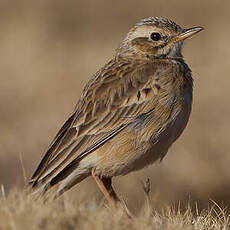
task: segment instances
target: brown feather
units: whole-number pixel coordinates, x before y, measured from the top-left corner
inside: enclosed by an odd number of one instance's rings
[[[140,60],[117,60],[113,59],[89,81],[84,90],[75,110],[71,116],[66,122],[56,136],[51,146],[48,150],[40,164],[31,179],[34,185],[38,182],[44,182],[57,175],[59,170],[62,170],[70,164],[74,159],[78,159],[87,149],[85,146],[90,146],[94,143],[100,142],[116,129],[130,123],[133,120],[143,113],[148,112],[144,108],[150,97],[138,101],[138,94],[140,98],[140,92],[149,82],[153,81],[155,69],[151,67],[154,65],[152,62]],[[131,71],[130,70],[133,65],[137,67]],[[110,82],[115,82],[112,89]],[[119,118],[122,114],[122,119]]]

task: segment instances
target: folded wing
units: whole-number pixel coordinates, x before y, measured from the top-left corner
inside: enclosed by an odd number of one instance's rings
[[[56,183],[70,174],[77,166],[79,161],[88,154],[93,152],[110,139],[117,135],[123,129],[141,115],[148,112],[153,109],[153,104],[158,102],[158,96],[154,90],[155,80],[155,71],[153,63],[143,61],[117,60],[113,59],[98,72],[93,76],[84,89],[79,101],[70,117],[64,124],[54,139],[35,172],[30,181],[34,188],[40,185],[51,181]],[[150,99],[153,102],[149,103]]]

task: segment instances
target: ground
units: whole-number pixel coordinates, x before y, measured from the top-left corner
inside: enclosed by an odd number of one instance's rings
[[[54,201],[45,203],[40,200],[35,200],[34,197],[28,195],[25,191],[16,189],[12,190],[7,197],[4,193],[4,188],[2,187],[2,193],[0,199],[0,230],[23,230],[27,229],[34,230],[56,230],[93,229],[97,230],[110,229],[136,229],[177,230],[198,230],[229,229],[230,225],[229,217],[224,209],[213,201],[211,207],[207,210],[201,210],[197,207],[193,211],[188,203],[187,208],[182,210],[179,204],[173,207],[165,206],[159,210],[155,210],[153,202],[146,196],[146,201],[133,219],[130,219],[120,212],[116,213],[112,213],[104,200],[99,200],[94,197],[89,200],[78,201],[67,194],[63,196],[59,199]]]

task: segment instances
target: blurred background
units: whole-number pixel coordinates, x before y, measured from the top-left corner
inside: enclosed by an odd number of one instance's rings
[[[188,200],[198,202],[201,206],[207,204],[211,198],[225,205],[230,205],[230,133],[230,108],[229,104],[230,96],[230,48],[229,44],[230,2],[214,0],[195,0],[191,1],[175,0],[153,0],[149,1],[127,0],[110,1],[106,0],[68,0],[64,1],[58,0],[34,1],[25,0],[17,1],[0,0],[0,7],[1,11],[0,18],[0,182],[8,192],[14,186],[24,186],[23,165],[28,179],[39,162],[50,142],[67,117],[71,113],[84,85],[90,77],[111,58],[115,50],[129,29],[142,18],[153,16],[164,16],[173,20],[183,27],[202,26],[206,29],[192,39],[185,42],[183,54],[193,73],[195,87],[193,109],[189,123],[184,133],[173,146],[161,164],[157,163],[143,170],[115,179],[115,188],[123,197],[132,208],[137,210],[143,205],[144,197],[141,182],[147,178],[151,179],[153,201],[156,205],[169,204],[174,204]],[[70,194],[79,198],[90,198],[94,193],[98,197],[103,197],[93,181],[89,178],[73,189]]]

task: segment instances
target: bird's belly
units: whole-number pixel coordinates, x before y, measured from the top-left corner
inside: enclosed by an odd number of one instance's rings
[[[160,158],[167,153],[167,148],[160,148],[161,143],[160,142],[156,144],[152,145],[149,142],[141,144],[137,142],[136,137],[132,138],[132,133],[122,134],[124,135],[128,135],[130,139],[124,138],[118,139],[113,144],[109,145],[105,145],[96,152],[97,157],[96,170],[98,174],[105,176],[111,177],[113,176],[124,175],[132,171],[135,171],[141,169],[146,166],[151,164]],[[103,151],[105,151],[103,155]]]
[[[157,160],[163,158],[166,154],[169,148],[172,144],[181,134],[187,124],[190,113],[191,107],[191,103],[186,103],[173,118],[168,120],[168,121],[161,130],[157,134],[154,129],[151,131],[148,126],[145,126],[139,131],[132,129],[127,129],[118,134],[118,135],[99,148],[95,153],[97,158],[95,167],[97,172],[102,175],[107,176],[112,176],[123,175],[129,173],[129,172],[138,170],[151,164]],[[143,133],[149,133],[148,137],[143,139]]]

